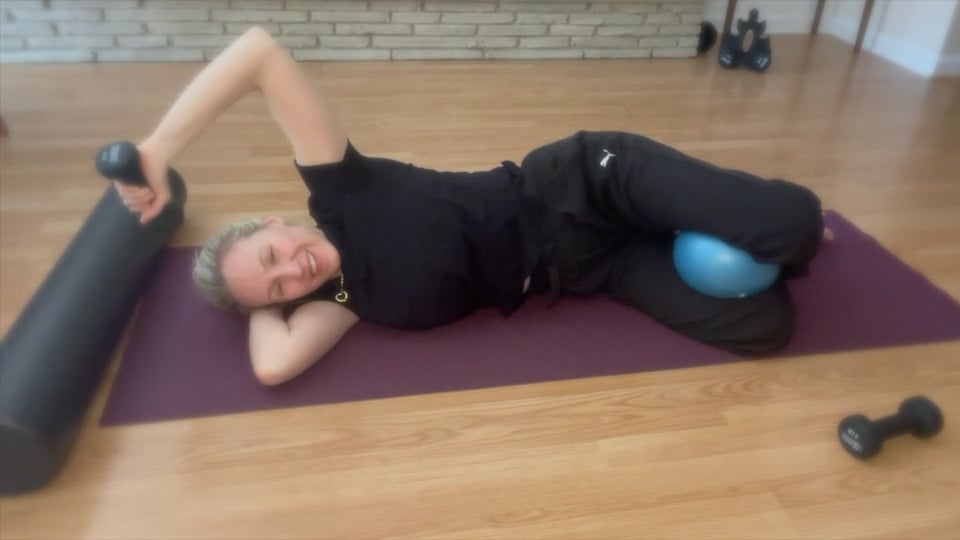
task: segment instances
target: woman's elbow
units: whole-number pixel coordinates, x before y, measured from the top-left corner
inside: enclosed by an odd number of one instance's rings
[[[259,26],[253,26],[246,31],[244,35],[240,38],[248,43],[250,49],[262,54],[272,53],[279,50],[284,50],[281,46],[275,39],[269,31]]]
[[[259,383],[265,386],[277,386],[286,382],[291,378],[289,376],[281,371],[274,368],[256,368],[255,366],[254,373]]]
[[[272,35],[264,27],[257,25],[251,27],[246,31],[246,35],[251,39],[262,40],[266,42],[274,42]]]
[[[281,360],[281,354],[275,352],[271,353],[267,353],[253,354],[252,363],[253,372],[258,382],[265,386],[277,386],[293,378],[286,367],[287,363]]]
[[[258,381],[264,386],[278,386],[300,375],[313,364],[315,360],[308,361],[306,357],[294,350],[286,354],[275,352],[259,355],[253,359],[253,372]]]

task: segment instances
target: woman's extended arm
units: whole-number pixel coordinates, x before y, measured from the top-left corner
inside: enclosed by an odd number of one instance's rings
[[[253,27],[237,39],[198,74],[177,99],[162,119],[153,133],[139,146],[146,175],[155,196],[137,208],[141,213],[141,221],[146,222],[159,214],[170,197],[165,178],[166,164],[172,160],[218,116],[246,94],[257,90],[262,93],[273,116],[291,143],[296,160],[304,165],[334,162],[342,159],[347,143],[346,134],[333,109],[313,88],[298,65],[281,46],[262,28]]]

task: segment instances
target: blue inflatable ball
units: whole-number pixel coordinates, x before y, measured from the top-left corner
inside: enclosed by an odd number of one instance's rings
[[[679,275],[689,286],[705,295],[722,298],[740,298],[752,295],[765,290],[777,280],[780,270],[779,265],[759,263],[748,253],[711,236],[695,232],[685,231],[677,234],[673,251],[673,260]]]

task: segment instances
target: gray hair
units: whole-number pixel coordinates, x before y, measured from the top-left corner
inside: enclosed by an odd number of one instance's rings
[[[250,236],[266,227],[266,223],[259,219],[251,219],[232,224],[215,233],[200,250],[195,258],[193,270],[193,280],[203,297],[212,305],[221,309],[230,310],[246,311],[250,307],[241,305],[233,296],[229,290],[222,272],[221,261],[224,252],[236,242]]]

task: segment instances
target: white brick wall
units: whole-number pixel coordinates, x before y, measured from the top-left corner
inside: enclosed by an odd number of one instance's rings
[[[298,59],[307,61],[368,60],[610,58],[679,58],[695,56],[700,23],[705,0],[337,0],[0,0],[0,62],[60,62],[209,61],[245,30],[256,24],[269,31]]]

